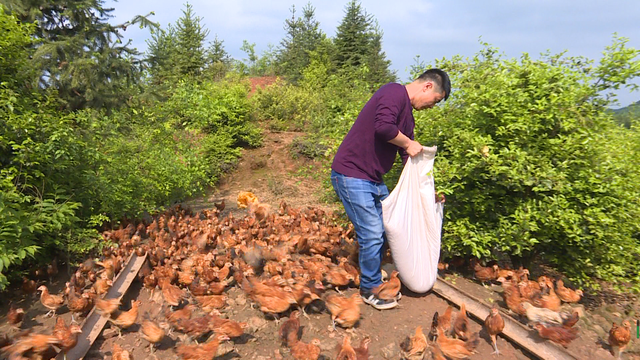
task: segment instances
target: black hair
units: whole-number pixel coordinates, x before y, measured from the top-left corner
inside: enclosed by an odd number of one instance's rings
[[[444,100],[447,100],[451,92],[451,84],[450,79],[448,75],[445,71],[435,68],[427,70],[416,79],[422,82],[427,81],[432,81],[437,85],[438,89],[444,92]]]

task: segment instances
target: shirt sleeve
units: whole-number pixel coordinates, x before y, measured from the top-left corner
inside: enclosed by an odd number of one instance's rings
[[[398,153],[401,157],[403,166],[405,165],[409,157],[408,153],[403,148],[399,148],[398,151]],[[411,139],[411,140],[415,140],[414,137],[414,132],[412,129],[409,134],[407,134],[405,135]]]
[[[382,95],[378,101],[376,109],[374,125],[375,131],[375,136],[381,140],[387,142],[395,138],[399,134],[398,123],[398,117],[400,110],[396,101],[390,96]]]

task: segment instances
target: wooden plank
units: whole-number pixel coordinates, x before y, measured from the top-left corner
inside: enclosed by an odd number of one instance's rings
[[[502,311],[501,315],[505,322],[505,326],[501,335],[516,343],[527,351],[541,359],[547,360],[576,360],[577,358],[558,345],[549,341],[537,342],[531,336],[532,330]],[[455,304],[459,307],[461,303],[465,303],[467,311],[476,318],[483,324],[490,311],[490,306],[482,301],[450,284],[439,277],[433,288],[434,292],[449,301]]]
[[[67,360],[79,360],[84,357],[102,331],[108,319],[97,313],[94,307],[88,315],[82,324],[82,333],[78,335],[78,341],[75,347],[68,352],[67,356]],[[139,256],[132,252],[125,265],[116,278],[112,286],[103,299],[111,299],[115,298],[121,300],[138,274],[138,272],[146,259],[147,255]],[[64,359],[62,352],[55,358],[58,360]]]

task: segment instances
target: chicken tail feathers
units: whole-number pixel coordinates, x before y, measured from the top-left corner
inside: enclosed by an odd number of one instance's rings
[[[472,334],[469,338],[465,343],[465,347],[471,352],[474,352],[475,348],[479,345],[480,338],[479,340],[479,335],[476,331],[476,333]]]

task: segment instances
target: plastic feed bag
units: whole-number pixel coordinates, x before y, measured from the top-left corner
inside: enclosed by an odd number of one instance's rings
[[[437,264],[439,259],[441,239],[441,231],[443,215],[443,204],[435,202],[435,190],[432,172],[437,147],[424,147],[424,152],[407,160],[397,185],[387,198],[382,202],[383,218],[385,231],[394,262],[402,282],[406,287],[415,292],[422,293],[429,291],[433,286],[437,277]]]

